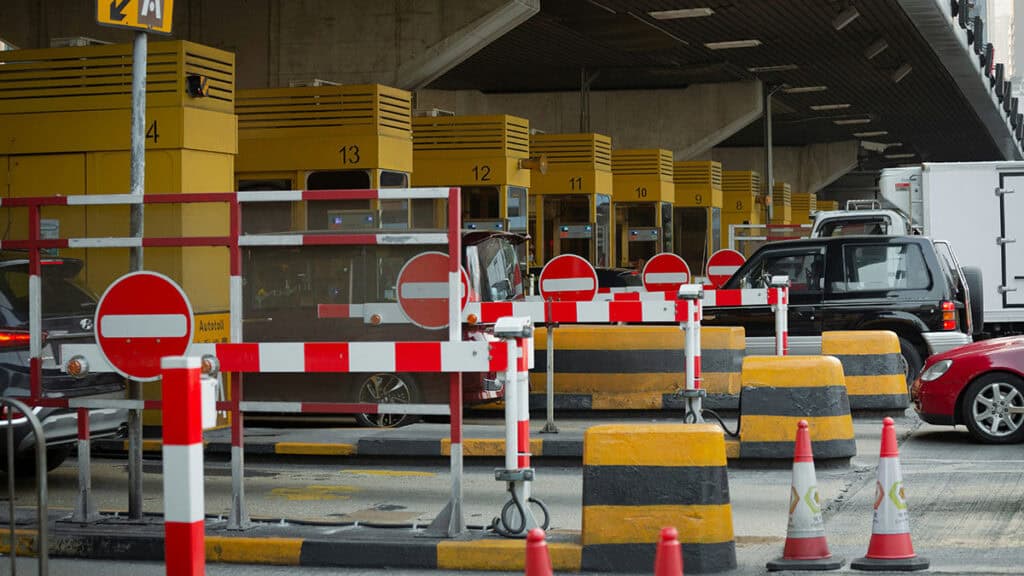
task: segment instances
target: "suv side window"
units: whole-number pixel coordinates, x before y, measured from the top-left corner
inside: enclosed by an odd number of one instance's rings
[[[915,244],[856,244],[843,246],[842,277],[834,280],[831,287],[834,292],[852,292],[902,290],[928,290],[932,285],[932,279],[919,245]]]
[[[782,275],[790,277],[791,294],[821,293],[824,287],[824,247],[819,247],[796,250],[789,250],[767,253],[757,262],[739,279],[738,288],[763,288],[767,286],[766,282],[771,276]]]

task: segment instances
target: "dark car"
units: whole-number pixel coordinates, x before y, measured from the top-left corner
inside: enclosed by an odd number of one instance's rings
[[[929,358],[920,376],[913,386],[912,395],[915,409],[925,422],[942,425],[964,425],[976,441],[994,444],[1024,442],[1024,337],[1016,336],[979,341]]]
[[[398,307],[398,276],[404,265],[417,254],[427,251],[447,251],[446,246],[398,245],[269,247],[255,247],[245,250],[243,293],[244,340],[249,341],[303,342],[328,341],[425,341],[447,339],[448,330],[429,330],[412,325]],[[449,379],[446,374],[404,373],[344,374],[323,373],[319,374],[246,374],[245,399],[255,401],[353,402],[370,404],[447,403],[449,399]],[[517,247],[527,239],[523,236],[504,232],[467,231],[463,233],[463,265],[469,278],[470,299],[483,302],[523,299],[523,281]],[[503,387],[494,374],[463,374],[463,402],[468,405],[501,399]],[[357,421],[363,426],[394,427],[410,423],[417,418],[408,414],[356,414]],[[320,317],[320,306],[364,307],[370,311],[359,317]],[[463,339],[490,339],[487,325],[464,326]]]
[[[963,279],[929,239],[921,236],[840,236],[769,243],[759,249],[724,285],[725,289],[764,288],[770,275],[786,275],[790,278],[789,328],[791,352],[797,354],[820,354],[822,332],[844,330],[891,330],[897,334],[907,367],[908,387],[920,372],[924,358],[969,343],[971,322],[968,293]],[[742,326],[746,329],[748,353],[770,354],[774,344],[774,315],[769,305],[738,308],[706,308],[704,325]]]
[[[124,380],[116,374],[87,374],[80,378],[62,373],[60,351],[63,344],[94,343],[93,318],[97,299],[75,280],[83,265],[80,260],[61,258],[43,258],[41,269],[41,287],[43,346],[41,355],[42,371],[42,392],[44,396],[66,398],[87,396],[124,398]],[[0,395],[12,397],[30,397],[29,300],[29,275],[28,260],[23,253],[0,253]],[[60,465],[69,454],[77,438],[77,413],[73,410],[46,408],[34,408],[35,415],[40,420],[46,438],[48,467],[52,469]],[[92,437],[114,436],[121,432],[128,416],[124,409],[94,409],[89,411]],[[12,422],[15,433],[15,457],[24,464],[34,458],[36,439],[25,416],[14,412]],[[7,413],[0,414],[0,468],[5,468]]]
[[[638,287],[642,288],[643,285],[640,273],[636,269],[624,268],[596,267],[594,268],[598,281],[599,292],[610,292],[614,288],[625,288]],[[543,269],[542,267],[530,267],[530,274],[536,283]]]

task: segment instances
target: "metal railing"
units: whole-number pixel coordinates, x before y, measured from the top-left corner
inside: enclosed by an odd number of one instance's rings
[[[43,576],[48,575],[48,532],[46,440],[40,421],[29,407],[21,401],[5,396],[0,396],[0,406],[7,407],[6,429],[6,447],[7,455],[6,470],[8,493],[10,575],[17,576],[17,556],[18,542],[16,513],[14,424],[13,411],[18,411],[31,427],[35,438],[35,451],[38,527],[38,536],[36,540],[36,549],[38,560],[38,575]]]

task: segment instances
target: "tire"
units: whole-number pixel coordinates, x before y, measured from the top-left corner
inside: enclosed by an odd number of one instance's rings
[[[51,446],[46,449],[46,466],[47,472],[51,472],[61,466],[71,453],[73,446],[72,444],[59,444],[61,445]],[[17,477],[34,477],[36,473],[36,466],[35,449],[26,454],[16,456],[15,463],[15,469]],[[6,470],[6,460],[0,465]]]
[[[356,401],[360,403],[379,404],[383,403],[396,404],[413,404],[418,402],[420,397],[419,387],[415,380],[407,374],[377,373],[364,377],[359,386]],[[411,424],[418,419],[415,415],[407,414],[373,414],[361,413],[356,415],[356,419],[359,425],[366,427],[385,428],[395,428]]]
[[[901,336],[900,335],[899,340],[901,354],[905,362],[905,372],[908,391],[920,373],[923,366],[923,361],[919,351],[912,342]]]
[[[1024,380],[1010,374],[1000,373],[990,373],[977,378],[965,389],[961,417],[972,437],[980,442],[990,444],[1010,444],[1024,441],[1024,411],[1024,391]],[[1019,411],[1014,413],[1009,412],[1012,408]]]
[[[982,333],[984,329],[984,298],[982,272],[979,267],[971,266],[963,266],[961,269],[964,275],[970,295],[971,317],[973,330],[972,335],[976,335]]]

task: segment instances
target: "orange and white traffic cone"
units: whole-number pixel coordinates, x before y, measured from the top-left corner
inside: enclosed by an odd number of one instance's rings
[[[782,557],[767,563],[768,571],[791,570],[838,570],[846,561],[841,558],[834,558],[829,549],[824,532],[824,526],[816,483],[816,478],[807,420],[801,420],[798,424],[795,444],[787,536]]]
[[[913,549],[909,527],[909,517],[899,460],[894,421],[888,417],[883,420],[882,438],[877,477],[872,536],[866,556],[851,563],[852,569],[872,571],[913,571],[927,569],[930,564],[928,560],[917,556]]]
[[[656,549],[654,576],[683,576],[683,563],[681,546],[678,540],[678,533],[675,527],[664,527],[661,531],[659,542]]]
[[[545,532],[539,528],[534,528],[528,532],[527,536],[525,566],[525,576],[553,576],[552,568],[548,548],[545,539]]]

